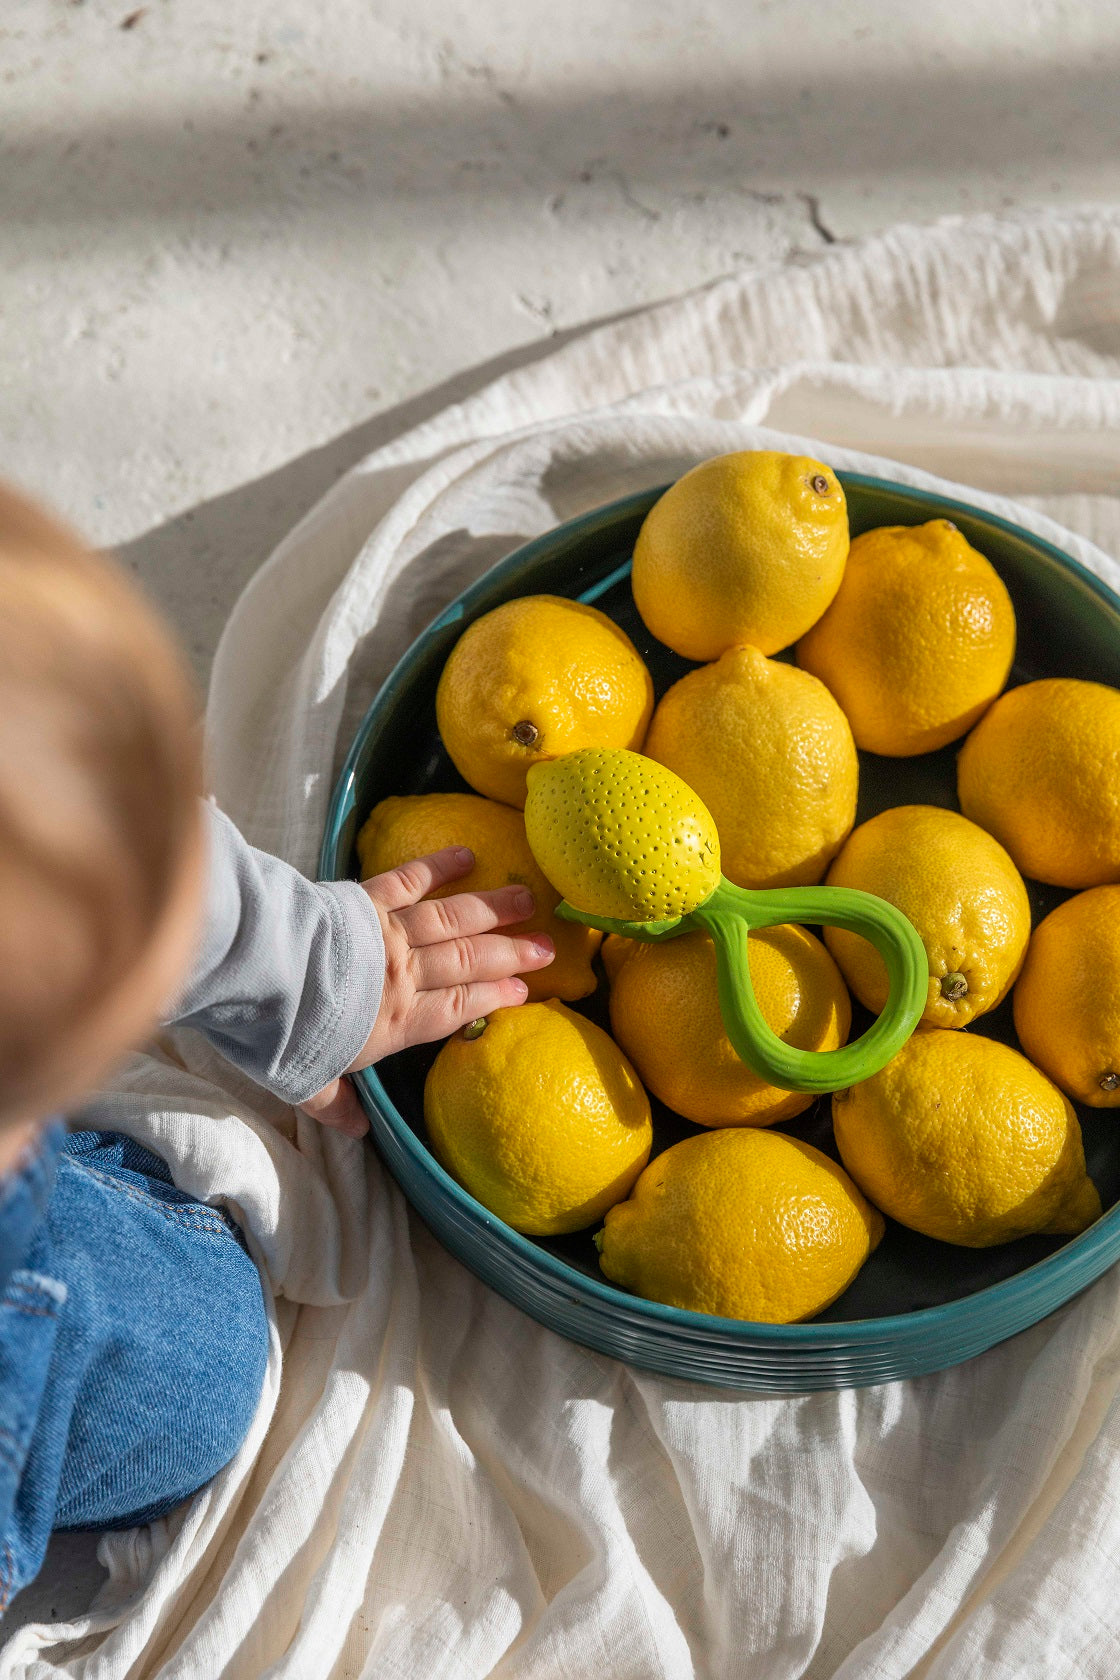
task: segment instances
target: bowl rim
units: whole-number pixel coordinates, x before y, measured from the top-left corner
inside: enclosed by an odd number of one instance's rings
[[[1004,1279],[946,1303],[871,1318],[787,1324],[725,1318],[678,1308],[631,1294],[575,1268],[497,1218],[447,1173],[400,1112],[372,1067],[353,1076],[362,1102],[388,1129],[419,1171],[427,1174],[471,1229],[503,1242],[524,1266],[547,1273],[551,1283],[591,1304],[621,1311],[657,1327],[751,1345],[834,1348],[889,1339],[915,1340],[937,1332],[950,1321],[961,1322],[1061,1284],[1072,1271],[1087,1285],[1119,1257],[1111,1252],[1120,1233],[1120,1201],[1060,1249]],[[607,524],[645,512],[668,486],[663,484],[587,510],[523,544],[489,568],[425,627],[395,664],[360,721],[333,790],[319,856],[319,879],[340,879],[335,858],[343,824],[354,807],[353,785],[365,742],[381,711],[408,679],[414,662],[431,638],[465,617],[479,595],[488,594],[501,577]],[[1049,541],[997,513],[917,485],[855,472],[837,471],[842,485],[915,499],[943,512],[950,509],[1018,540],[1072,574],[1120,615],[1120,597],[1096,574]],[[630,572],[629,560],[573,600],[593,601]]]

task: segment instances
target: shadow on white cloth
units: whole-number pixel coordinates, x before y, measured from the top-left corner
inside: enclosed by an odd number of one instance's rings
[[[273,1104],[187,1034],[165,1056],[140,1057],[95,1111],[96,1123],[140,1136],[173,1162],[177,1183],[237,1209],[275,1296],[273,1353],[259,1413],[244,1449],[212,1486],[172,1519],[101,1544],[111,1578],[94,1612],[67,1625],[22,1627],[0,1657],[7,1680],[168,1680],[354,1679],[717,1680],[764,1673],[766,1680],[1017,1680],[1028,1674],[1114,1680],[1120,1665],[1114,1606],[1120,1598],[1120,1285],[1115,1271],[1046,1322],[963,1367],[902,1385],[783,1399],[717,1391],[647,1376],[561,1341],[481,1286],[412,1219],[372,1153]],[[449,598],[508,548],[586,507],[667,478],[720,449],[808,440],[829,461],[929,484],[931,471],[975,489],[973,498],[1041,532],[1120,588],[1120,379],[1120,215],[1091,211],[1066,217],[987,219],[896,231],[793,267],[747,273],[586,335],[376,451],[311,511],[246,589],[219,648],[208,716],[216,795],[254,841],[313,871],[334,772],[364,708],[401,649]]]

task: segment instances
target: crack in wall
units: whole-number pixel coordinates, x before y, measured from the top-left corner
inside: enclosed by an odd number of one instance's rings
[[[819,198],[814,194],[802,191],[795,195],[807,208],[810,224],[824,242],[828,244],[834,244],[838,242],[838,237],[829,227],[824,220],[821,211]]]

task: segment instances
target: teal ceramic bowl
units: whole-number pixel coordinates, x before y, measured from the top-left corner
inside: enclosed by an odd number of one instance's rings
[[[719,1319],[644,1301],[609,1284],[599,1271],[590,1232],[554,1240],[525,1239],[490,1214],[443,1170],[426,1147],[422,1086],[437,1047],[424,1047],[389,1058],[356,1079],[377,1149],[412,1205],[439,1240],[483,1281],[555,1332],[613,1357],[663,1374],[732,1388],[785,1392],[864,1385],[913,1376],[962,1362],[1044,1318],[1087,1286],[1120,1257],[1120,1112],[1080,1108],[1088,1164],[1106,1211],[1096,1225],[1074,1240],[1033,1237],[984,1251],[946,1246],[887,1221],[887,1234],[850,1289],[814,1322],[786,1327]],[[633,539],[659,491],[650,491],[589,513],[520,548],[474,584],[423,633],[397,666],[362,722],[334,795],[320,859],[323,878],[356,876],[355,833],[374,803],[386,795],[466,788],[442,748],[435,724],[434,696],[443,662],[469,622],[511,597],[542,591],[593,602],[623,626],[648,662],[659,696],[689,665],[651,638],[634,610],[628,579]],[[1057,675],[1120,684],[1120,599],[1066,555],[1022,529],[962,503],[876,479],[842,474],[854,534],[882,524],[912,524],[947,516],[996,567],[1012,595],[1019,620],[1019,649],[1011,683]],[[861,754],[860,821],[889,806],[920,801],[956,808],[954,764],[957,746],[904,761]],[[826,1098],[782,1129],[835,1155]],[[655,1102],[655,1152],[697,1130]],[[978,1023],[983,1033],[1016,1044],[1009,1002]],[[1068,894],[1028,882],[1035,921]],[[580,1008],[605,1025],[605,984]],[[857,1008],[852,1036],[867,1023]]]

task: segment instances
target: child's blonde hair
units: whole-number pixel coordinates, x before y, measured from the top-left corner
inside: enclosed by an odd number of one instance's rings
[[[0,485],[0,1122],[42,1114],[36,1106],[57,1090],[74,1035],[96,1031],[98,1011],[146,951],[176,888],[197,829],[200,759],[197,709],[192,686],[168,633],[116,565],[90,552],[75,536],[15,493]]]

